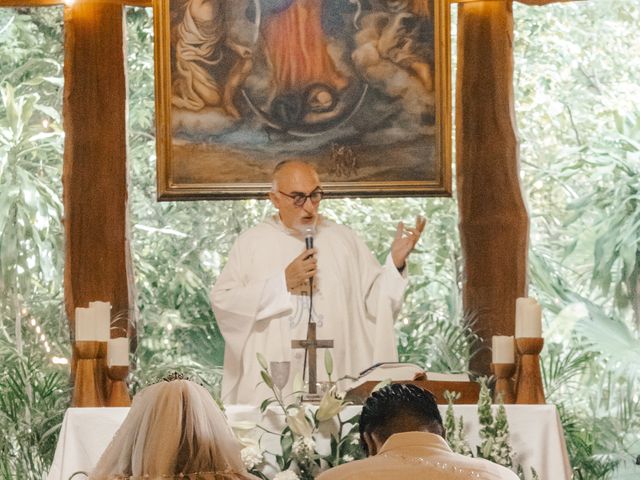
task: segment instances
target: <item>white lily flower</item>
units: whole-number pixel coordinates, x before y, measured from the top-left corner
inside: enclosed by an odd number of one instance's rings
[[[304,408],[293,407],[287,410],[286,417],[286,422],[293,433],[306,438],[311,438],[313,432],[313,428],[306,416]]]
[[[334,385],[330,390],[326,392],[322,399],[316,414],[316,419],[321,422],[329,420],[336,415],[342,410],[343,406],[344,394],[337,391],[337,387]]]

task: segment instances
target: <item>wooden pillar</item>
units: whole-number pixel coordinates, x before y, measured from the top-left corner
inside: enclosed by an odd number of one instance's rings
[[[89,301],[99,300],[112,302],[112,315],[128,311],[131,305],[129,276],[130,266],[127,229],[126,104],[125,64],[123,28],[123,7],[120,3],[101,0],[82,0],[65,9],[64,106],[65,149],[63,166],[65,246],[66,259],[64,277],[66,311],[73,330],[75,306],[87,306]],[[127,315],[117,323],[112,325],[111,337],[123,336],[127,329]]]
[[[510,335],[514,333],[515,300],[526,293],[528,234],[528,216],[520,189],[518,150],[514,112],[513,87],[513,19],[511,2],[489,2],[461,3],[458,8],[458,58],[456,115],[457,191],[460,213],[460,233],[464,260],[463,303],[467,321],[473,322],[474,328],[481,338],[481,353],[472,359],[470,367],[475,372],[489,375],[491,335]]]

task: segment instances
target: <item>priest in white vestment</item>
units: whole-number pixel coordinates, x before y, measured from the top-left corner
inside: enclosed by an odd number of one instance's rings
[[[269,361],[291,361],[289,385],[296,373],[303,373],[304,350],[291,350],[291,340],[306,338],[310,304],[309,287],[311,277],[313,287],[311,321],[316,323],[318,340],[334,340],[332,351],[334,368],[333,379],[354,375],[378,362],[397,361],[397,350],[393,324],[407,284],[405,262],[420,236],[426,221],[419,216],[415,228],[407,228],[400,222],[386,263],[382,267],[363,241],[347,227],[337,224],[317,214],[322,192],[317,173],[311,165],[296,160],[279,164],[275,171],[270,199],[279,212],[273,217],[241,234],[230,251],[229,258],[211,293],[211,301],[218,325],[225,340],[225,348],[222,399],[225,403],[242,403],[257,404],[272,394],[261,381],[260,367],[255,354],[260,353]],[[304,231],[313,228],[313,248],[306,249]],[[326,371],[318,368],[318,381],[327,380]]]

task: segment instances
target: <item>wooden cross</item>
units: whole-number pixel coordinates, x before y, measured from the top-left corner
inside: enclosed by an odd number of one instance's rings
[[[311,321],[308,325],[307,335],[306,340],[291,340],[291,347],[294,349],[304,348],[308,353],[308,358],[309,384],[308,393],[312,395],[317,395],[317,348],[332,348],[334,343],[333,340],[317,340],[316,333],[316,323]]]

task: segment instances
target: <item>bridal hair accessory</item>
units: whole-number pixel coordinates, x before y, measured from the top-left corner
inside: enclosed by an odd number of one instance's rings
[[[196,384],[202,387],[206,387],[205,383],[196,375],[192,375],[183,373],[176,370],[171,372],[166,375],[161,377],[159,376],[153,377],[147,382],[143,383],[144,387],[148,387],[156,384],[166,382],[170,382],[182,380],[191,382]]]
[[[171,382],[171,381],[180,380],[185,380],[192,381],[194,380],[178,371],[174,371],[169,374],[161,379],[160,381]]]

